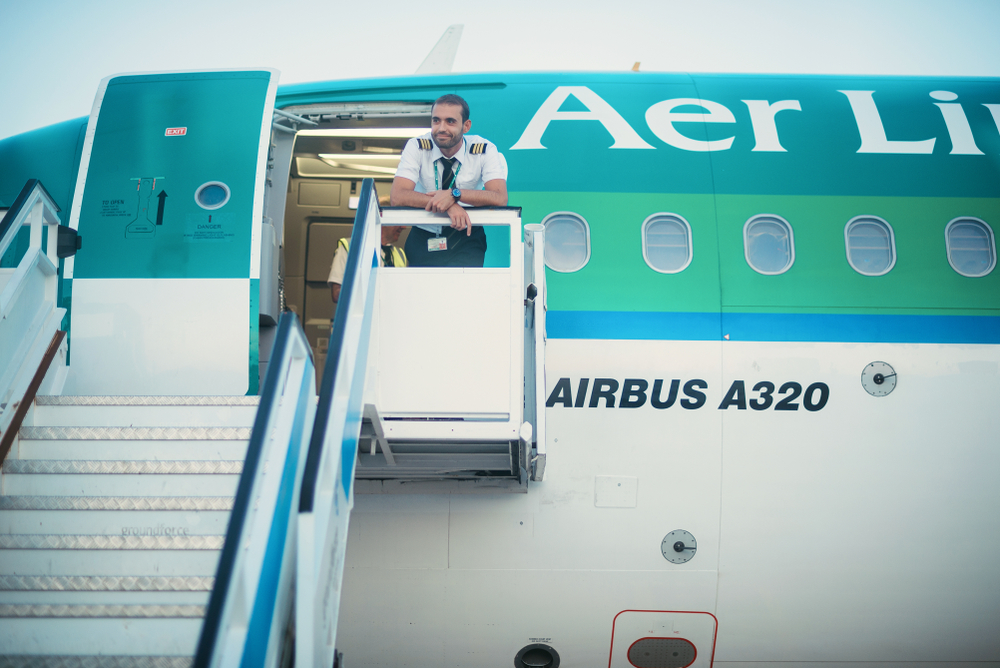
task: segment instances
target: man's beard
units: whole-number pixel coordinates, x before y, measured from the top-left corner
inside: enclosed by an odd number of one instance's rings
[[[436,146],[440,149],[444,149],[446,150],[452,148],[457,145],[461,142],[462,138],[461,136],[456,137],[454,136],[451,137],[451,143],[443,144],[436,135],[432,135],[432,138]]]

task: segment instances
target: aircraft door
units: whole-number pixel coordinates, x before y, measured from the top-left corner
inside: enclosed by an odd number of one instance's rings
[[[67,391],[83,394],[240,394],[257,392],[259,297],[265,176],[277,71],[260,70],[121,75],[102,80],[89,123],[70,221],[84,239],[81,251],[66,263],[64,277],[72,294],[70,345],[71,369]]]

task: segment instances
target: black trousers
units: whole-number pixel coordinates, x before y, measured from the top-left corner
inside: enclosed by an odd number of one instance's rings
[[[473,226],[471,236],[467,236],[465,230],[460,231],[445,225],[441,231],[441,236],[447,238],[447,250],[437,251],[428,251],[428,239],[436,236],[432,233],[417,227],[411,228],[404,247],[409,266],[414,267],[483,267],[487,245],[486,235],[482,226]]]

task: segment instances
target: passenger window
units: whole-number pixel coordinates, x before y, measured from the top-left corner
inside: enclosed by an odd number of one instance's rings
[[[685,219],[675,214],[659,213],[648,217],[644,222],[642,228],[642,242],[643,256],[647,264],[657,272],[671,274],[681,272],[690,264],[692,257],[691,233],[689,224]]]
[[[972,277],[980,277],[989,274],[996,265],[996,251],[995,240],[992,229],[984,222],[978,219],[965,217],[952,220],[946,227],[946,237],[948,260],[954,270],[963,276]]]
[[[767,275],[774,275],[783,273],[791,267],[794,261],[794,243],[791,225],[779,216],[766,214],[753,217],[744,225],[744,245],[746,261],[756,272]]]
[[[559,212],[548,215],[542,222],[544,229],[544,248],[545,264],[551,269],[561,272],[575,272],[585,266],[589,260],[590,254],[589,225],[581,216],[570,212]]]
[[[845,227],[845,239],[847,258],[852,268],[860,274],[868,276],[880,276],[890,272],[895,262],[894,235],[891,226],[885,221],[875,216],[859,216],[850,220]]]

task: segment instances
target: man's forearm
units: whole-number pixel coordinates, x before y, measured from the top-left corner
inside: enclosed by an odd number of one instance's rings
[[[405,206],[419,208],[424,208],[431,199],[430,195],[423,193],[419,193],[413,190],[409,190],[393,188],[390,194],[390,206]]]
[[[499,192],[487,190],[463,190],[460,202],[478,207],[487,206],[506,206],[508,199],[506,192]]]

